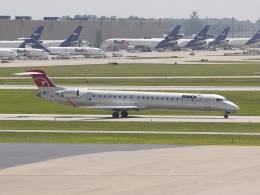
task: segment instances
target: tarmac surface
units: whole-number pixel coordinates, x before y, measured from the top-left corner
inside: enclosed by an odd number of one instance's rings
[[[1,194],[10,195],[29,195],[34,194],[43,195],[70,195],[75,194],[79,195],[83,194],[94,195],[131,195],[135,194],[150,195],[175,194],[188,195],[214,195],[227,194],[232,195],[259,194],[260,176],[260,147],[196,146],[198,147],[184,147],[140,150],[136,151],[122,151],[87,154],[56,159],[20,166],[4,169],[0,171],[0,180]]]
[[[72,115],[66,114],[68,115],[50,114],[0,114],[0,120],[5,121],[102,121],[109,122],[107,121],[122,122],[203,122],[208,123],[212,122],[217,123],[260,123],[260,116],[230,116],[229,119],[226,119],[222,116],[177,116],[157,115],[159,116],[153,115],[140,115],[132,116],[125,118],[114,119],[110,116],[106,115]]]
[[[128,91],[260,91],[260,86],[72,86],[61,86],[70,89],[75,89],[75,88],[79,89],[100,90],[113,90],[117,91],[121,90]],[[15,90],[22,89],[24,90],[29,89],[36,89],[38,88],[34,85],[0,85],[0,90],[7,89]]]
[[[132,151],[153,149],[168,148],[179,147],[183,147],[178,145],[145,145],[139,144],[141,145],[129,144],[56,144],[48,143],[50,144],[40,143],[0,143],[0,174],[2,169],[12,167],[44,161],[53,159],[66,157],[86,154],[119,151]]]
[[[236,132],[180,132],[160,131],[127,131],[121,130],[116,131],[96,130],[0,130],[0,133],[53,133],[57,134],[55,133],[78,134],[132,134],[139,135],[137,134],[150,135],[226,135],[245,136],[260,136],[260,133],[256,133]]]
[[[144,77],[139,76],[135,76],[119,77],[80,77],[82,76],[76,77],[48,77],[51,79],[73,80],[80,79],[87,79],[92,80],[90,79],[96,80],[94,79],[111,80],[134,80],[138,79],[142,80],[157,79],[260,79],[260,76],[253,75],[249,76],[251,75],[247,76],[142,76]],[[15,76],[13,77],[0,77],[0,80],[30,80],[33,78],[31,77],[21,77]]]
[[[125,63],[129,64],[138,63],[166,64],[199,64],[212,63],[216,64],[227,63],[242,63],[255,62],[259,61],[258,56],[252,55],[237,55],[243,52],[239,50],[231,51],[224,51],[221,50],[217,51],[196,51],[194,55],[190,55],[191,51],[165,52],[158,52],[136,53],[131,53],[123,52],[123,58],[115,58],[111,57],[112,53],[107,53],[109,57],[104,59],[88,58],[80,58],[78,57],[69,59],[51,60],[19,60],[12,61],[8,63],[1,63],[0,67],[28,67],[51,66],[60,66],[83,65],[108,64],[114,63],[118,63],[120,64]],[[228,53],[230,56],[223,56]]]

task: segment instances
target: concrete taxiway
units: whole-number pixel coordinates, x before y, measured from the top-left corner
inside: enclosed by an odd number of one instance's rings
[[[62,158],[4,169],[0,171],[0,180],[1,194],[16,195],[18,191],[20,195],[36,194],[41,195],[55,195],[59,194],[66,195],[76,194],[100,195],[106,194],[121,195],[131,195],[135,194],[150,195],[172,194],[193,195],[214,195],[225,194],[234,195],[259,194],[260,176],[260,147],[237,147],[215,146],[201,146],[199,147],[189,147],[169,148],[133,151],[128,151],[108,152],[82,155]]]
[[[72,86],[62,86],[70,89],[71,88],[95,90],[110,90],[139,91],[260,91],[260,86]],[[34,85],[0,85],[0,90],[7,89],[17,90],[20,89],[36,89],[38,88]]]
[[[111,57],[112,53],[108,53],[109,57],[104,59],[86,58],[77,58],[54,60],[20,60],[12,61],[8,63],[2,63],[0,67],[27,67],[60,66],[83,65],[110,64],[113,63],[124,64],[122,63],[131,64],[145,63],[160,64],[199,64],[212,63],[216,64],[231,63],[257,63],[259,59],[254,55],[240,55],[237,53],[242,53],[242,51],[225,51],[221,50],[219,51],[196,51],[194,55],[190,55],[191,51],[166,52],[157,52],[135,53],[130,53],[124,52],[122,58],[115,58]],[[230,55],[225,56],[226,52]]]
[[[242,136],[260,136],[260,133],[253,133],[233,132],[181,132],[153,131],[123,131],[125,130],[117,131],[111,131],[93,130],[0,130],[0,133],[56,133],[54,134],[58,133],[65,134],[63,133],[70,134],[129,134],[136,135],[140,134],[147,135],[223,135]]]
[[[131,116],[127,118],[123,118],[115,119],[108,115],[75,115],[43,114],[0,114],[0,120],[11,121],[104,121],[109,122],[107,121],[122,122],[200,122],[209,123],[213,122],[214,123],[260,123],[260,116],[232,116],[228,119],[226,119],[222,116],[175,116],[157,115],[159,116],[153,115],[141,115]]]
[[[164,148],[185,147],[181,145],[167,145],[135,144],[78,144],[72,143],[74,144],[65,143],[67,144],[45,143],[0,143],[0,170],[6,168],[14,167],[48,160],[73,156],[87,154],[99,153],[119,151],[132,151],[158,149]]]
[[[68,77],[48,77],[51,79],[72,80],[80,79],[93,80],[134,80],[138,79],[142,80],[159,79],[260,79],[260,76],[257,76],[249,75],[247,76],[137,76],[117,77],[84,77],[80,76]],[[15,76],[13,77],[0,77],[0,80],[30,80],[33,78],[31,77],[21,77]]]

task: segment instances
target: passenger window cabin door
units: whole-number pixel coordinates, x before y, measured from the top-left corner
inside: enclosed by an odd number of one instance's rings
[[[204,102],[204,107],[206,110],[210,110],[210,99],[206,98],[202,101]]]
[[[94,97],[94,94],[89,92],[87,92],[86,97],[86,98],[88,101],[92,101]]]

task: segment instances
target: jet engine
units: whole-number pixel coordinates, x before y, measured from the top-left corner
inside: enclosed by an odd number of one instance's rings
[[[79,98],[79,90],[74,89],[72,90],[64,90],[56,92],[55,94],[60,97],[67,98]]]

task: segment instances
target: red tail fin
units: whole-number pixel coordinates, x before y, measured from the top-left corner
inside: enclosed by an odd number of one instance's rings
[[[32,74],[31,75],[34,81],[38,88],[39,87],[56,87],[54,83],[49,79],[46,73],[42,70],[32,70],[27,72]]]

